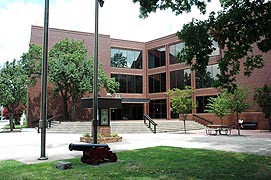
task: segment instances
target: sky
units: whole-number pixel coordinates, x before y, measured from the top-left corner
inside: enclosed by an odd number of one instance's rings
[[[169,10],[165,11],[158,11],[155,13],[151,13],[148,18],[144,19],[139,18],[139,3],[134,4],[131,0],[105,0],[104,6],[99,9],[99,34],[103,34],[108,35],[112,38],[145,42],[168,35],[173,34],[181,30],[183,24],[190,22],[192,18],[201,19],[205,19],[209,16],[202,16],[196,8],[190,13],[177,16]],[[0,20],[1,24],[0,31],[0,65],[3,65],[7,61],[11,61],[14,59],[19,59],[24,52],[27,52],[30,40],[31,29],[31,25],[43,26],[44,22],[44,8],[45,0],[0,0]],[[95,13],[94,10],[95,0],[50,0],[49,13],[49,28],[55,28],[79,31],[94,33],[94,17]],[[219,9],[219,4],[218,0],[212,0],[212,3],[208,7],[208,12]]]

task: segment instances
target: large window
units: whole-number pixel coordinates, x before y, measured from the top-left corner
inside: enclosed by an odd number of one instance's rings
[[[205,88],[214,87],[214,83],[217,78],[217,75],[220,74],[220,70],[219,69],[218,64],[213,64],[215,65],[211,65],[207,66],[206,73],[202,74],[198,73],[196,73],[196,88]]]
[[[166,106],[166,99],[161,99],[157,100],[151,100],[149,106],[149,114],[151,118],[166,118],[166,111],[167,113]]]
[[[191,86],[191,70],[189,69],[181,69],[183,70],[179,70],[170,72],[170,89],[176,88],[180,89],[184,89],[186,85],[187,86]]]
[[[129,50],[121,49],[111,48],[111,67],[124,68],[141,69],[142,69],[142,51],[134,50]]]
[[[198,113],[207,113],[205,112],[206,108],[206,107],[209,102],[208,98],[209,99],[211,97],[218,97],[216,96],[200,96],[196,97],[196,106],[197,104],[196,111]]]
[[[149,78],[149,93],[165,92],[166,90],[166,73],[160,73],[162,74],[158,74],[150,75]]]
[[[177,58],[178,53],[185,47],[185,43],[183,42],[181,43],[175,44],[170,46],[170,64],[174,64],[182,62],[178,59]]]
[[[116,81],[120,83],[120,87],[118,92],[121,93],[142,93],[143,91],[142,80],[142,76],[130,75],[116,74],[112,74],[111,77],[113,77],[117,80]]]
[[[158,67],[165,66],[166,58],[166,50],[164,46],[163,48],[159,48],[150,50],[148,50],[148,67],[149,69]]]

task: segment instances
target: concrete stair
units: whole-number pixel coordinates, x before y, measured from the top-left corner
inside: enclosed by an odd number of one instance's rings
[[[147,133],[152,133],[148,128],[143,122],[143,120],[129,120],[127,121],[111,121],[111,131],[112,133],[125,134],[129,134],[136,133],[134,134]],[[59,123],[52,123],[52,127],[48,129],[47,130],[48,133],[65,133],[78,134],[91,133],[92,129],[92,125],[91,122],[63,122]],[[180,132],[184,131],[183,121],[175,120],[153,120],[158,124],[157,129],[157,133],[174,132]],[[204,129],[204,126],[194,121],[186,121],[186,127],[188,131],[191,130]]]
[[[184,125],[183,121],[177,120],[156,120],[155,122],[158,124],[157,129],[157,133],[175,132],[183,132],[184,130]],[[192,130],[196,130],[203,129],[206,127],[194,121],[188,120],[186,122],[186,129],[187,131]]]

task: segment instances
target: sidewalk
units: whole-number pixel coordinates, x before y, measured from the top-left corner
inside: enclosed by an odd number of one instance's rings
[[[158,146],[170,146],[188,148],[195,148],[236,152],[242,152],[263,155],[271,155],[271,133],[266,131],[244,130],[241,131],[241,136],[238,136],[236,131],[234,129],[231,136],[222,136],[224,135],[210,136],[205,134],[205,130],[198,130],[194,131],[190,131],[186,134],[182,132],[180,133],[169,133],[147,134],[120,134],[123,138],[123,142],[109,143],[111,150],[115,152],[137,149]],[[22,132],[6,133],[0,133],[0,137],[1,141],[0,146],[0,161],[4,160],[13,159],[21,162],[30,164],[44,162],[44,161],[37,160],[40,156],[40,148],[41,134],[38,134],[35,129],[23,129]],[[46,136],[46,153],[48,157],[47,161],[68,159],[81,156],[83,152],[77,151],[69,151],[68,146],[71,143],[80,143],[79,141],[81,134],[56,134],[48,133]]]

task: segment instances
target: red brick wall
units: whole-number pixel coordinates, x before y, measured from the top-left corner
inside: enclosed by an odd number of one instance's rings
[[[171,35],[167,36],[144,43],[142,42],[131,41],[115,39],[111,39],[109,35],[99,35],[99,53],[98,55],[99,63],[102,64],[102,68],[106,71],[109,77],[111,73],[120,74],[124,74],[143,75],[143,94],[132,94],[120,93],[121,97],[126,98],[138,98],[161,99],[167,99],[167,103],[169,100],[166,93],[158,93],[148,94],[148,75],[166,72],[167,74],[167,79],[169,76],[169,72],[175,70],[189,68],[185,63],[170,65],[168,61],[165,67],[161,67],[147,70],[148,65],[147,58],[148,53],[147,50],[152,48],[165,47],[168,52],[170,44],[178,43],[179,41],[175,34]],[[237,79],[237,83],[248,86],[249,88],[249,96],[248,101],[252,104],[251,113],[244,113],[244,119],[252,119],[258,122],[258,128],[263,129],[268,127],[266,118],[265,120],[260,112],[261,110],[257,104],[253,101],[254,89],[258,87],[262,87],[265,83],[271,86],[271,52],[262,54],[265,61],[265,66],[261,69],[254,70],[250,78],[243,75],[243,66],[241,66],[241,72]],[[110,51],[111,47],[142,50],[143,52],[143,69],[126,69],[110,68]],[[88,55],[92,57],[94,48],[94,34],[90,33],[50,28],[49,31],[49,48],[51,48],[54,44],[62,39],[67,37],[70,39],[82,40],[88,48]],[[30,121],[34,121],[39,119],[40,108],[40,80],[38,80],[37,85],[29,89],[27,114]],[[63,112],[62,98],[58,97],[53,99],[50,95],[51,87],[49,84],[48,107],[48,115],[56,115]],[[32,26],[30,43],[42,44],[43,28],[36,26]],[[78,102],[77,109],[77,118],[81,120],[90,120],[92,115],[90,110],[84,110],[80,109],[80,102]],[[219,90],[212,88],[207,88],[205,89],[197,89],[194,96],[193,95],[195,101],[196,96],[216,95]],[[223,54],[223,50],[220,56],[211,57],[210,64],[214,64]],[[200,115],[207,116],[217,122],[217,121],[214,115],[202,114]],[[195,77],[192,71],[192,86],[195,86]],[[169,103],[168,105],[167,119],[170,119]],[[148,111],[148,107],[145,103],[144,108],[146,114]],[[229,117],[227,123],[231,124],[233,118]],[[167,81],[166,88],[170,87],[170,81]],[[106,91],[102,90],[101,93],[103,97],[106,93]],[[254,52],[260,52],[256,47]],[[167,59],[169,56],[167,52]],[[244,62],[244,59],[240,61]]]
[[[261,112],[245,112],[238,114],[238,117],[244,120],[244,122],[257,122],[257,128],[259,129],[263,129],[267,130],[269,129],[269,125],[268,120],[264,118],[264,114]],[[198,113],[197,115],[210,121],[214,123],[212,124],[221,124],[221,122],[220,118],[213,114],[209,113]],[[236,114],[230,114],[223,117],[222,122],[222,124],[225,124],[231,127],[235,124],[236,124],[236,120],[237,118]],[[207,124],[209,123],[204,123],[203,121],[196,117],[191,114],[188,117],[188,119],[196,121],[202,123]],[[180,119],[182,119],[181,116]]]

